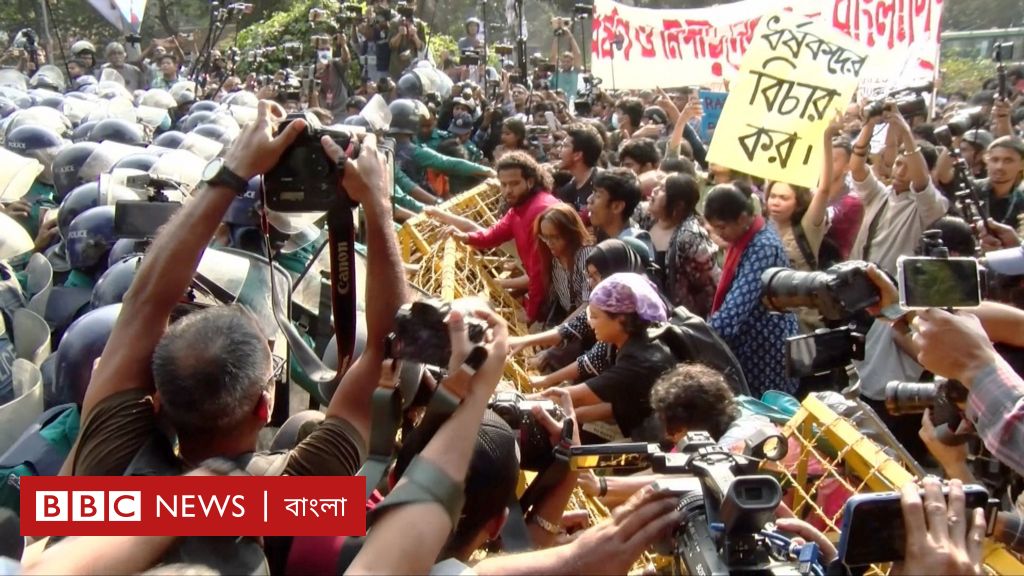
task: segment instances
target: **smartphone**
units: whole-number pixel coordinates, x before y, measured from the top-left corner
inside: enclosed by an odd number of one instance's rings
[[[140,239],[154,238],[159,228],[166,224],[182,205],[177,202],[159,202],[120,200],[115,205],[114,231],[117,238]]]
[[[978,307],[981,301],[981,286],[979,268],[977,260],[972,258],[947,258],[909,257],[903,256],[897,260],[900,305],[906,309],[947,308],[956,309]]]
[[[903,560],[905,553],[905,529],[899,492],[879,493],[857,494],[850,498],[845,505],[838,549],[839,558],[846,566],[861,566]],[[987,533],[991,533],[994,526],[995,513],[998,503],[995,499],[990,502],[988,492],[982,485],[964,485],[965,501],[965,510],[969,512],[976,508],[983,508],[989,525]],[[948,497],[948,488],[943,488],[943,494]]]
[[[651,467],[653,455],[661,452],[659,445],[652,443],[620,443],[609,444],[574,446],[570,448],[570,468],[574,470],[604,469],[623,470],[641,470]]]

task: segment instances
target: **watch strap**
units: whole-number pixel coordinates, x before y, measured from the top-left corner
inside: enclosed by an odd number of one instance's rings
[[[904,309],[897,303],[893,303],[881,309],[880,315],[886,319],[893,322],[897,321],[906,315],[908,311]]]
[[[228,187],[235,191],[236,195],[242,195],[248,187],[248,181],[234,172],[224,164],[222,164],[216,174],[207,181],[207,185],[223,185]]]

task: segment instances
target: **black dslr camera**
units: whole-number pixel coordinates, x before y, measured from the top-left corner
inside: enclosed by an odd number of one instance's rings
[[[921,94],[909,92],[895,96],[895,102],[894,106],[901,116],[908,120],[917,116],[923,116],[927,117],[928,111],[927,102]],[[869,103],[864,107],[863,112],[865,119],[881,117],[887,106],[886,98],[882,98]]]
[[[277,134],[284,131],[290,123],[298,119],[306,120],[306,128],[287,149],[280,160],[264,177],[268,209],[280,212],[325,212],[335,204],[339,195],[339,182],[343,172],[343,166],[327,156],[320,142],[322,137],[327,135],[344,150],[347,157],[354,158],[359,154],[359,142],[353,133],[322,126],[315,115],[307,113],[291,113],[278,127]]]
[[[437,300],[427,299],[403,305],[396,314],[394,331],[389,340],[391,347],[390,356],[400,358],[438,367],[447,368],[452,351],[451,342],[445,320],[451,310],[451,305]],[[466,317],[464,319],[470,341],[475,344],[482,343],[487,328],[486,323],[476,318]]]
[[[963,442],[967,438],[954,434],[964,416],[961,407],[967,402],[968,390],[958,381],[939,378],[934,382],[904,382],[894,381],[887,383],[885,390],[885,402],[887,411],[893,415],[920,414],[926,410],[930,410],[930,418],[939,440],[949,445],[955,445]]]
[[[549,400],[526,400],[524,396],[517,392],[498,392],[491,399],[488,406],[514,430],[518,433],[518,443],[520,450],[520,467],[525,470],[538,471],[545,470],[554,459],[549,433],[536,419],[532,412],[533,406],[539,406],[557,421],[564,419],[564,414],[558,405]]]
[[[481,56],[479,51],[471,49],[466,49],[461,51],[459,62],[459,66],[475,66],[480,64]]]
[[[784,268],[769,268],[762,274],[763,296],[762,300],[765,306],[771,310],[780,312],[800,307],[816,308],[826,320],[842,320],[859,311],[878,303],[880,296],[877,288],[867,275],[867,263],[859,261],[849,261],[831,267],[824,271],[805,272]]]
[[[405,2],[398,2],[395,7],[395,11],[398,13],[401,18],[407,21],[411,22],[414,18],[415,12],[414,8]]]

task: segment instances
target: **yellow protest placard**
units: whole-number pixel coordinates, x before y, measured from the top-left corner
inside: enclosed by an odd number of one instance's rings
[[[759,24],[736,79],[731,83],[728,97],[708,153],[708,161],[748,174],[771,180],[809,187],[817,186],[822,164],[821,149],[825,130],[836,111],[844,109],[857,87],[857,79],[866,64],[868,49],[842,33],[821,23],[793,14],[777,14],[764,17]]]

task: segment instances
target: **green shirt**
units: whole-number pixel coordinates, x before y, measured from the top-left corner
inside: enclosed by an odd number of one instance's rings
[[[76,287],[85,288],[93,288],[95,285],[95,280],[88,275],[78,270],[72,269],[69,274],[64,284],[65,287],[76,288]]]
[[[446,140],[453,138],[453,135],[443,130],[439,130],[435,128],[431,133],[430,137],[426,139],[422,139],[418,135],[415,141],[419,144],[435,150],[440,143]]]
[[[57,204],[54,199],[55,189],[51,186],[35,181],[32,185],[27,193],[22,199],[29,203],[30,207],[30,212],[27,221],[18,220],[28,232],[33,239],[38,235],[40,220],[43,212],[50,209],[57,208]]]

